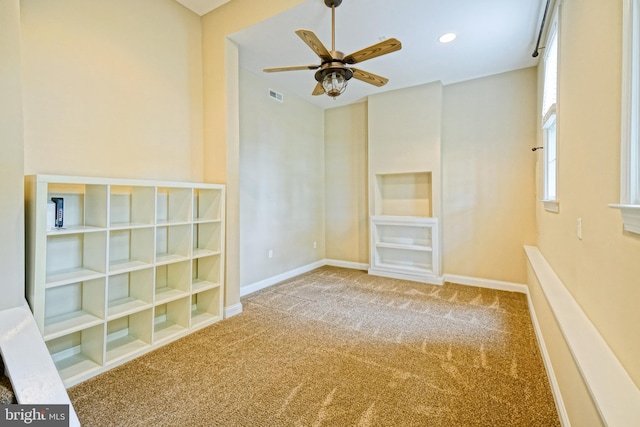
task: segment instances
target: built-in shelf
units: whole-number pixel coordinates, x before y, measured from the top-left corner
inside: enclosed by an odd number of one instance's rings
[[[225,189],[224,185],[98,178],[34,175],[25,178],[27,241],[27,297],[36,321],[63,381],[70,386],[195,330],[221,319],[224,290],[224,215]],[[62,228],[56,228],[47,223],[47,203],[53,196],[64,199],[64,223]]]

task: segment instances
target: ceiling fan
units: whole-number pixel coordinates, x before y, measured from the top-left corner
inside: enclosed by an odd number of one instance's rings
[[[401,42],[394,38],[390,38],[345,56],[342,52],[335,50],[335,8],[341,4],[343,0],[324,0],[325,6],[332,8],[332,47],[330,52],[311,30],[300,29],[294,32],[322,59],[320,65],[295,66],[269,68],[265,68],[263,72],[275,72],[301,70],[316,70],[315,77],[317,84],[311,95],[321,95],[325,93],[329,96],[334,98],[343,93],[350,79],[354,78],[378,87],[385,85],[389,79],[350,66],[367,60],[393,52],[401,49]]]

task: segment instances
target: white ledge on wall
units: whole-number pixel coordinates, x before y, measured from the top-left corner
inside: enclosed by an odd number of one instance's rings
[[[640,419],[640,391],[603,338],[541,253],[537,247],[524,246],[530,264],[537,278],[558,325],[605,425],[618,427],[637,426]]]
[[[545,210],[556,213],[560,212],[559,211],[559,202],[556,200],[540,200],[543,204]]]
[[[640,234],[640,205],[622,204],[610,204],[609,207],[620,210],[622,215],[624,226],[624,230],[635,233]]]

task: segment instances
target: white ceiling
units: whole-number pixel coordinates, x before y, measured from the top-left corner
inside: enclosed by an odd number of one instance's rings
[[[231,0],[176,0],[194,12],[201,16],[222,5],[230,1]]]
[[[300,5],[230,36],[240,47],[240,66],[267,79],[272,89],[294,94],[325,109],[357,102],[372,94],[437,81],[448,84],[536,65],[538,60],[532,57],[541,18],[543,0],[344,0],[336,10],[336,49],[348,54],[378,42],[384,37],[397,37],[403,44],[402,50],[358,64],[358,68],[389,78],[389,83],[381,89],[352,78],[344,94],[334,100],[326,95],[310,96],[315,84],[314,71],[296,71],[277,73],[262,73],[262,69],[268,67],[319,64],[320,60],[293,31],[302,28],[312,30],[330,51],[331,47],[331,10],[326,7],[323,0],[308,0]],[[455,32],[458,36],[451,44],[440,44],[437,37],[448,32]],[[183,2],[222,3],[230,0],[178,0]]]

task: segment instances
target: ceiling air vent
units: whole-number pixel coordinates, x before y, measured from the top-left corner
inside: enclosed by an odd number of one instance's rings
[[[284,98],[282,94],[272,89],[269,89],[269,97],[279,102],[283,103]]]

